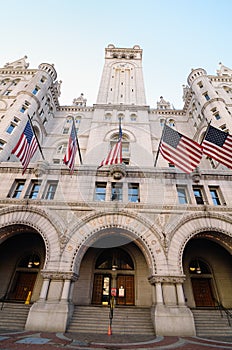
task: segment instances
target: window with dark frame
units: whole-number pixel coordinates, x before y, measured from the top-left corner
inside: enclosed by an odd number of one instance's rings
[[[26,180],[21,180],[21,179],[19,180],[15,180],[13,185],[8,195],[8,197],[12,198],[16,198],[16,199],[20,198],[22,192],[24,188]]]
[[[29,194],[28,192],[26,196],[27,197],[31,199],[36,199],[38,198],[39,190],[40,190],[41,182],[33,181],[32,180],[31,186],[29,190]]]
[[[122,201],[122,192],[123,186],[122,188],[122,183],[112,183],[111,200],[114,201]]]
[[[209,189],[213,203],[213,204],[217,206],[220,205],[221,205],[220,196],[219,197],[219,192],[218,188],[213,187],[209,187]]]
[[[188,203],[187,190],[184,186],[177,186],[177,191],[179,204],[186,204]]]
[[[204,204],[204,200],[203,196],[202,189],[198,187],[193,187],[193,190],[195,198],[197,204],[200,205]]]
[[[128,201],[131,202],[140,202],[139,189],[139,184],[137,183],[129,183],[128,186]]]
[[[58,185],[58,181],[48,181],[45,191],[43,198],[47,200],[53,200],[55,196],[56,190]]]
[[[106,187],[107,183],[105,182],[96,182],[95,187],[95,200],[98,201],[105,201],[106,197]]]

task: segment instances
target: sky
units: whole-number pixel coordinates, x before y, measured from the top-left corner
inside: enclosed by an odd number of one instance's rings
[[[105,48],[111,43],[116,47],[131,48],[138,44],[143,51],[143,69],[147,104],[154,109],[161,95],[175,108],[180,110],[183,106],[182,98],[183,86],[187,84],[187,78],[193,68],[204,68],[208,74],[216,74],[220,61],[226,66],[232,68],[232,47],[231,43],[232,25],[231,15],[232,11],[232,0],[114,0],[42,0],[38,1],[24,0],[0,0],[1,15],[0,30],[0,68],[8,62],[12,62],[26,55],[29,68],[38,68],[40,63],[49,63],[54,65],[58,75],[57,79],[62,81],[61,88],[61,95],[59,99],[61,105],[71,105],[74,98],[78,97],[83,93],[89,107],[96,102],[104,61]]]

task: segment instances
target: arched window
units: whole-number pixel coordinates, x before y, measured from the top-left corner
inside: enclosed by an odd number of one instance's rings
[[[101,254],[98,258],[96,262],[95,267],[97,269],[104,269],[115,270],[113,269],[122,270],[134,270],[134,265],[132,260],[129,254],[122,249],[120,248],[115,248],[113,249],[108,249]]]
[[[175,127],[175,121],[172,119],[170,119],[169,122],[168,122],[170,127]]]

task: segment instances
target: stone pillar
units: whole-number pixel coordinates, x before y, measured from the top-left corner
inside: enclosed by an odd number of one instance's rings
[[[196,336],[194,320],[191,310],[185,305],[184,295],[183,291],[182,286],[185,276],[160,276],[156,275],[149,278],[150,283],[155,286],[156,292],[156,303],[151,309],[151,315],[156,335],[165,336]]]
[[[71,272],[64,272],[42,271],[42,274],[44,278],[44,282],[38,302],[35,302],[30,309],[25,327],[26,330],[34,331],[55,332],[65,332],[67,324],[71,317],[73,312],[73,304],[69,302],[70,288],[71,281],[77,280],[78,276]]]
[[[183,285],[181,283],[177,283],[176,285],[177,297],[178,305],[181,306],[185,306],[185,299],[183,291]]]
[[[156,304],[162,304],[163,306],[163,300],[162,287],[161,282],[157,282],[155,285],[156,291]]]
[[[45,300],[47,297],[49,287],[50,281],[50,279],[48,278],[44,278],[43,283],[40,294],[40,300]]]
[[[66,280],[64,282],[61,298],[61,300],[65,300],[65,301],[69,300],[69,293],[70,289],[71,281],[70,279]]]

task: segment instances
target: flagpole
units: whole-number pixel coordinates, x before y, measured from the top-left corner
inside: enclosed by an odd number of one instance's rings
[[[72,117],[74,128],[75,136],[77,144],[79,156],[79,159],[82,166],[82,159],[80,149],[79,143],[76,130],[75,126],[75,122],[73,117]]]
[[[209,129],[212,119],[208,122],[208,123],[206,131],[204,137],[201,142],[200,145],[202,144],[204,140],[206,135],[207,135]]]
[[[30,123],[32,130],[35,136],[36,142],[37,140],[39,150],[42,156],[42,159],[45,160],[41,147],[39,141],[35,132],[34,129],[32,122],[32,121],[29,115],[27,115],[28,117],[28,119]]]
[[[158,158],[160,151],[160,146],[162,142],[164,133],[164,131],[166,124],[166,119],[163,127],[163,129],[162,134],[160,140],[158,148],[158,153],[157,151],[156,158],[154,164],[154,166],[155,168],[158,160]]]

